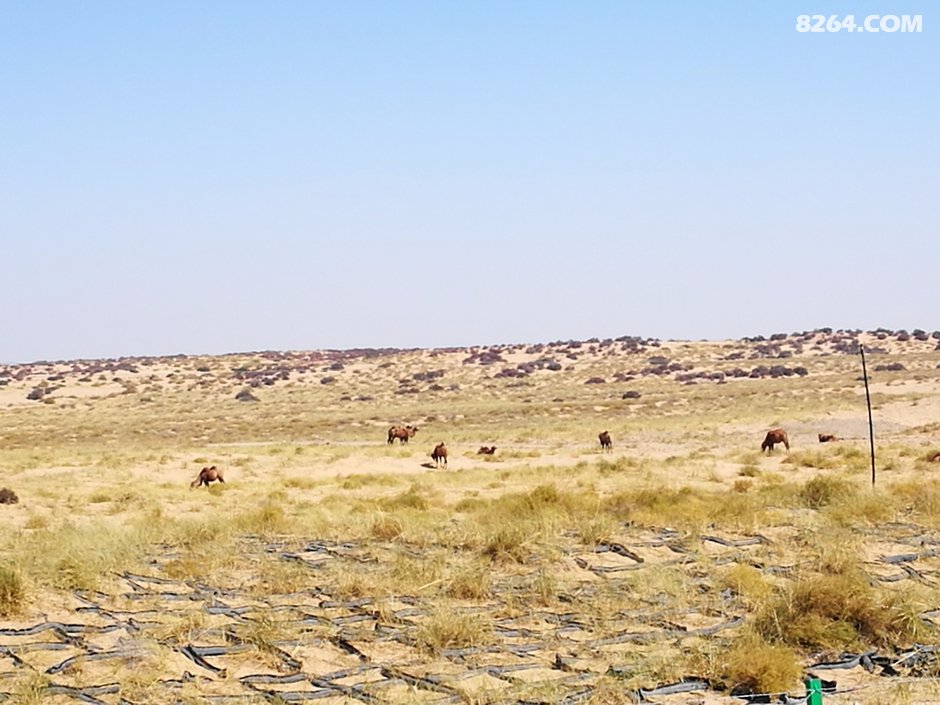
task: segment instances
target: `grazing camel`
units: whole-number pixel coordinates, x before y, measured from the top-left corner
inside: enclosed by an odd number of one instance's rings
[[[447,465],[448,450],[443,442],[435,446],[431,454],[431,458],[435,461],[435,464],[439,467],[442,465],[446,467]]]
[[[833,442],[843,440],[842,438],[832,434],[818,434],[818,439],[820,443]]]
[[[781,428],[775,428],[768,431],[761,446],[762,453],[765,450],[772,454],[775,444],[783,443],[788,452],[790,448],[787,432]]]
[[[611,438],[609,432],[605,430],[604,432],[600,433],[598,437],[599,439],[602,451],[607,452],[612,451],[612,443]]]
[[[210,467],[203,467],[196,479],[191,484],[191,488],[195,488],[204,485],[208,487],[210,483],[216,480],[223,484],[225,483],[222,469],[221,471],[214,465]]]
[[[487,455],[493,455],[496,450],[496,445],[490,447],[486,446],[482,446],[478,451],[478,454]]]
[[[418,430],[418,427],[408,425],[403,427],[398,426],[394,426],[389,429],[387,443],[392,444],[396,438],[397,439],[404,444],[408,443],[408,440],[415,435]]]

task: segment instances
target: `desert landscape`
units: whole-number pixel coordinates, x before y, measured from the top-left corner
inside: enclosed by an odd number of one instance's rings
[[[940,704],[940,332],[822,329],[716,342],[621,338],[435,349],[362,349],[34,362],[0,367],[0,702],[30,704],[287,703],[676,703],[805,702],[807,677],[822,681],[824,703]],[[859,344],[866,350],[876,454],[874,485]],[[761,443],[770,428],[784,428],[790,445],[763,452]],[[213,467],[225,478],[194,487],[202,469]],[[446,446],[446,464],[431,451]]]

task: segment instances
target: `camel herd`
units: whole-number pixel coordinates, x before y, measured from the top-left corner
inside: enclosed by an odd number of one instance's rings
[[[762,452],[772,453],[776,444],[783,444],[789,452],[790,446],[787,432],[781,428],[773,428],[767,432],[761,447]],[[414,437],[418,430],[417,426],[406,425],[389,427],[387,438],[387,444],[393,444],[396,439],[402,444],[407,444],[410,438]],[[214,466],[202,468],[196,479],[191,483],[191,487],[209,486],[211,482],[216,481],[224,483],[223,471]],[[448,452],[445,443],[441,442],[434,447],[430,455],[437,468],[447,467],[448,461]],[[601,451],[606,453],[612,451],[612,440],[609,432],[605,430],[598,435]],[[840,437],[830,434],[818,434],[819,443],[823,443],[844,440]],[[478,455],[494,455],[497,447],[493,446],[482,446],[478,451]],[[940,461],[940,453],[938,453],[930,461]]]

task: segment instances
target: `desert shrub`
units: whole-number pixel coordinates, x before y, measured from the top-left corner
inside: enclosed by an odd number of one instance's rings
[[[184,519],[163,526],[164,534],[161,538],[167,545],[184,548],[189,548],[218,543],[226,531],[227,526],[225,522],[200,519]]]
[[[889,492],[901,502],[908,511],[921,515],[926,518],[932,518],[935,523],[940,515],[940,483],[936,480],[919,480],[915,481],[900,482],[890,485]]]
[[[599,473],[603,476],[623,472],[635,472],[644,468],[644,461],[637,458],[631,458],[621,457],[613,460],[610,460],[602,458],[597,461],[596,466]]]
[[[616,529],[614,522],[608,516],[601,514],[589,514],[581,517],[575,522],[574,531],[581,543],[587,546],[594,546],[609,539]]]
[[[376,519],[372,524],[371,533],[374,538],[385,540],[392,540],[399,537],[402,534],[403,528],[402,522],[394,517],[387,516],[383,516]]]
[[[666,525],[696,530],[710,523],[718,525],[739,524],[754,517],[754,509],[750,494],[720,494],[704,492],[687,487],[677,488],[649,488],[623,494],[615,498],[622,506],[626,503],[629,508],[629,518],[637,524],[655,527]],[[632,507],[626,501],[628,497],[632,497]]]
[[[522,523],[516,523],[496,527],[487,534],[483,542],[482,555],[487,557],[494,561],[523,563],[531,552],[529,547],[530,533],[526,524]]]
[[[424,511],[428,509],[430,505],[428,500],[420,488],[413,486],[406,491],[380,501],[380,505],[386,510],[413,509]]]
[[[94,492],[88,496],[87,501],[92,504],[104,503],[112,500],[112,496],[109,491],[110,490],[102,489]]]
[[[389,475],[383,474],[379,474],[373,475],[365,473],[358,473],[342,478],[341,487],[344,489],[359,489],[363,487],[376,485],[385,486],[389,486],[400,483],[399,479]]]
[[[798,684],[802,675],[802,666],[796,652],[788,646],[768,643],[752,635],[747,635],[728,652],[721,660],[711,677],[729,691],[737,693],[777,693],[786,692]]]
[[[488,502],[478,497],[466,497],[461,499],[455,504],[453,508],[455,512],[465,513],[475,512],[488,505]]]
[[[308,587],[310,583],[310,573],[307,567],[300,564],[279,559],[271,560],[265,560],[263,567],[259,572],[255,582],[250,587],[251,592],[259,597],[263,598],[272,594],[283,594],[296,592]]]
[[[50,676],[30,670],[24,674],[6,681],[4,690],[9,691],[10,701],[20,705],[41,705],[48,702],[50,697],[48,690],[50,683]]]
[[[0,565],[0,616],[9,616],[19,611],[23,604],[25,593],[21,576],[17,570]]]
[[[528,494],[523,500],[529,508],[534,509],[548,505],[554,505],[559,503],[561,497],[557,489],[554,485],[539,485]]]
[[[391,582],[401,591],[414,591],[426,586],[438,583],[444,579],[445,563],[446,556],[441,553],[418,556],[402,553],[395,557],[390,574]]]
[[[439,609],[431,615],[419,626],[415,635],[415,642],[418,647],[434,655],[447,648],[463,648],[483,645],[491,639],[492,627],[484,615],[463,613],[445,609]]]
[[[836,469],[840,467],[841,463],[835,455],[824,451],[814,450],[808,450],[806,451],[796,451],[792,452],[780,462],[782,463],[811,468],[820,469]]]
[[[718,581],[719,585],[730,590],[750,605],[755,606],[759,605],[772,594],[772,585],[768,582],[760,571],[750,565],[736,564],[719,574]]]
[[[799,497],[806,506],[813,509],[819,509],[832,503],[837,500],[846,498],[854,493],[854,488],[844,480],[830,476],[817,475],[806,482],[800,490]]]
[[[53,529],[42,529],[23,537],[22,545],[18,547],[22,554],[32,557],[23,568],[25,573],[40,583],[64,589],[94,589],[111,573],[122,570],[135,561],[150,540],[143,532],[131,527],[118,530],[98,524],[79,526],[67,524]]]
[[[524,531],[536,533],[564,518],[596,512],[597,504],[596,497],[590,494],[560,491],[553,485],[546,484],[538,486],[528,492],[509,493],[481,505],[476,517],[482,526],[499,526],[522,525]],[[465,502],[460,505],[465,509],[470,505]]]
[[[533,576],[529,585],[529,593],[534,600],[539,604],[545,606],[549,605],[556,601],[559,591],[559,585],[555,573],[550,569],[543,567]]]
[[[282,504],[275,498],[269,498],[257,508],[241,513],[235,517],[234,525],[240,532],[249,534],[268,535],[287,532],[291,527],[291,522]],[[219,486],[217,485],[209,488],[212,490]]]
[[[829,507],[827,511],[830,518],[842,525],[853,526],[861,522],[866,522],[873,524],[890,521],[895,515],[894,503],[883,495],[866,492],[853,493]]]
[[[446,589],[447,595],[456,599],[475,600],[483,600],[489,598],[491,591],[491,573],[488,565],[482,564],[475,564],[457,572],[451,579]]]
[[[852,445],[838,445],[833,448],[831,443],[826,446],[809,450],[795,450],[782,459],[780,463],[823,470],[831,470],[864,471],[868,466],[868,454],[860,448]]]
[[[768,641],[811,650],[838,648],[862,648],[873,645],[882,646],[899,642],[910,643],[918,636],[920,625],[908,617],[906,605],[875,591],[860,571],[816,576],[799,580],[768,601],[758,613],[754,623],[757,633]]]
[[[289,477],[282,480],[281,483],[285,488],[300,489],[313,489],[319,484],[315,479],[307,477]]]

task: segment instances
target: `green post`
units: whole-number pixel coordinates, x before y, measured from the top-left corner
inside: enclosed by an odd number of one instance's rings
[[[805,681],[807,692],[807,705],[823,705],[822,694],[822,688],[820,679],[816,678],[810,678]]]

